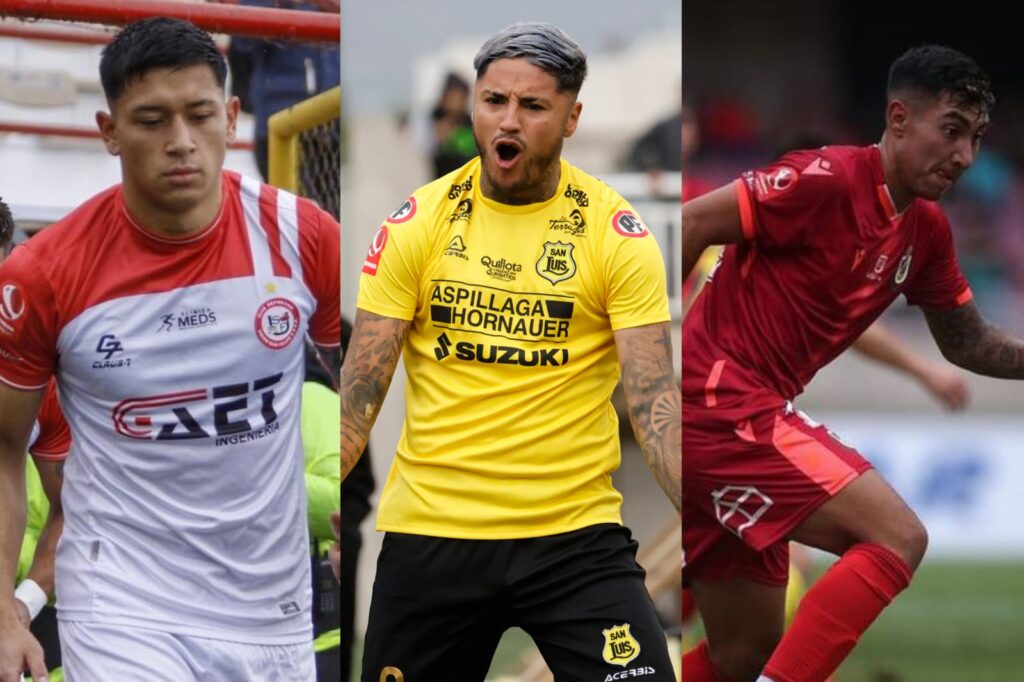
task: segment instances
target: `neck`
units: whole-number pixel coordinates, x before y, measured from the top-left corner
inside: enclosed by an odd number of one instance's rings
[[[527,188],[520,190],[506,190],[495,185],[486,171],[481,173],[481,191],[486,198],[507,205],[526,205],[545,201],[554,196],[558,189],[560,181],[561,166],[559,157],[556,157],[553,163],[549,164],[547,169],[539,181]]]
[[[126,183],[122,186],[125,206],[133,218],[145,228],[161,235],[173,238],[181,238],[197,232],[210,225],[220,211],[222,198],[222,185],[218,182],[213,194],[190,207],[182,209],[159,206],[147,200],[133,187]]]
[[[897,171],[898,166],[896,162],[894,151],[887,135],[883,134],[879,146],[884,179],[897,213],[902,213],[913,201],[914,197],[904,186]]]

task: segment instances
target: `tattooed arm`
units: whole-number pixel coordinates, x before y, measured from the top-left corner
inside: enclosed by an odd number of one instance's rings
[[[1024,379],[1024,341],[1013,337],[983,319],[973,302],[951,309],[925,308],[924,312],[932,335],[944,357],[952,363],[977,374],[1008,379]]]
[[[622,372],[623,386],[634,434],[643,451],[646,462],[660,485],[678,511],[681,506],[681,407],[680,390],[673,371],[671,339],[669,322],[615,331],[614,336]]]
[[[410,321],[381,316],[359,309],[356,314],[352,336],[341,371],[341,476],[343,481],[362,453],[395,371]]]

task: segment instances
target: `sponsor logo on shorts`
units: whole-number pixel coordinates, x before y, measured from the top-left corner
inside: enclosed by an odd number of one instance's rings
[[[630,211],[618,211],[612,219],[612,225],[616,232],[621,235],[626,237],[637,238],[644,237],[649,234],[649,230],[636,214]]]
[[[471,199],[465,198],[459,202],[454,212],[449,217],[447,222],[452,223],[459,221],[469,221],[470,219],[473,208],[473,203]]]
[[[362,270],[363,273],[375,276],[377,272],[381,255],[387,243],[388,237],[388,231],[386,225],[381,225],[371,240],[364,262]]]
[[[577,265],[573,257],[574,244],[559,242],[546,242],[543,246],[543,251],[536,264],[536,273],[548,281],[555,286],[560,282],[570,279],[577,272]]]
[[[300,612],[301,609],[298,603],[294,601],[289,601],[278,605],[281,611],[285,615],[292,615]]]
[[[417,206],[415,197],[410,196],[402,205],[388,216],[387,222],[395,224],[406,222],[415,216]]]
[[[103,359],[95,360],[92,364],[92,369],[104,369],[124,367],[130,367],[133,357],[121,355],[125,352],[123,345],[116,335],[112,334],[104,334],[99,339],[94,352],[103,355]]]
[[[160,315],[160,323],[156,333],[167,332],[175,330],[188,330],[217,325],[216,312],[207,306],[197,308],[187,309],[174,313]]]
[[[561,231],[566,233],[571,236],[585,236],[586,230],[586,223],[579,209],[574,209],[569,216],[550,220],[549,230]]]
[[[651,675],[655,675],[656,671],[654,667],[648,666],[639,667],[627,669],[606,675],[605,682],[612,682]]]
[[[26,310],[26,301],[17,285],[12,283],[4,283],[0,289],[0,330],[12,335],[16,328],[10,324],[20,319]]]
[[[283,377],[282,372],[248,382],[215,386],[127,399],[116,404],[111,413],[112,421],[118,434],[132,439],[165,441],[174,440],[213,439],[216,446],[235,445],[261,439],[279,431],[280,425],[275,407],[276,387]]]
[[[640,654],[640,643],[631,635],[629,622],[602,631],[604,636],[603,660],[610,664],[625,666]]]
[[[588,195],[582,190],[577,187],[574,188],[571,184],[568,183],[564,196],[573,200],[574,200],[579,207],[589,207],[589,202]]]
[[[466,181],[460,184],[452,184],[448,195],[449,200],[454,200],[462,193],[471,191],[473,187],[473,179],[471,175]]]
[[[266,301],[259,307],[255,316],[254,327],[259,340],[267,347],[276,350],[282,349],[288,346],[298,333],[300,325],[300,311],[290,300],[278,297]]]
[[[518,274],[523,270],[521,264],[512,262],[504,258],[495,260],[489,256],[483,256],[480,261],[485,268],[488,275],[493,278],[505,281],[514,281]]]
[[[757,488],[749,486],[726,486],[712,493],[712,499],[716,517],[721,525],[741,538],[744,532],[755,524],[771,506],[773,502],[768,496],[760,492]]]
[[[459,258],[468,262],[468,257],[464,255],[467,247],[461,235],[456,235],[449,243],[444,253],[445,256],[450,256]]]

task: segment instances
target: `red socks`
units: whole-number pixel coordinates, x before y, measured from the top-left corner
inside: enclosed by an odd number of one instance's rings
[[[706,639],[696,647],[684,655],[682,661],[681,679],[687,682],[730,682],[721,677],[712,664],[708,654]]]
[[[860,636],[899,592],[907,587],[911,578],[911,570],[901,558],[889,549],[876,544],[863,543],[853,546],[818,580],[802,599],[793,622],[765,667],[763,674],[775,682],[820,682],[833,673],[854,647]],[[713,677],[694,677],[693,680],[717,680]],[[684,656],[684,680],[691,681],[685,676],[686,660]]]

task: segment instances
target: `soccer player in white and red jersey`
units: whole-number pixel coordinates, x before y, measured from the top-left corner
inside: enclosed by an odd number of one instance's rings
[[[56,559],[58,612],[67,680],[314,680],[307,528],[299,413],[304,338],[308,333],[336,368],[339,337],[339,227],[332,218],[309,202],[222,169],[226,148],[234,136],[239,101],[224,96],[226,64],[209,35],[186,22],[157,17],[126,26],[104,50],[99,70],[110,112],[96,115],[107,151],[120,157],[123,183],[96,196],[13,253],[0,270],[0,575],[11,576],[23,525],[23,452],[45,385],[55,374],[73,437],[63,488],[65,524]],[[0,682],[11,682],[27,666],[37,679],[46,679],[34,643],[15,617],[11,598],[0,599]]]
[[[785,682],[821,681],[834,671],[885,606],[907,586],[926,549],[927,533],[915,514],[859,454],[791,406],[815,372],[843,351],[901,294],[923,309],[936,342],[948,360],[977,374],[1024,379],[1024,344],[982,320],[955,258],[949,224],[936,202],[972,163],[994,103],[989,80],[973,60],[950,48],[927,46],[911,49],[891,65],[885,132],[878,146],[834,147],[791,153],[769,168],[747,173],[733,184],[683,205],[683,276],[687,275],[707,245],[729,244],[714,278],[698,297],[683,325],[683,542],[686,555],[684,578],[696,597],[709,639],[683,658],[683,678],[689,682],[766,680]],[[806,595],[789,630],[781,637],[789,539],[832,552],[841,557]]]

